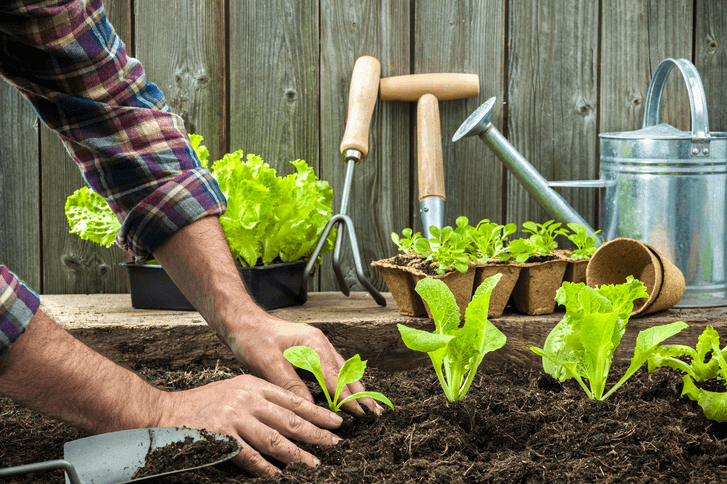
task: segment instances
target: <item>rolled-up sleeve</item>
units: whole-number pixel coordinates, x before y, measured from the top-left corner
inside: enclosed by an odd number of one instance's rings
[[[14,0],[0,3],[0,74],[15,86],[33,105],[41,120],[60,135],[68,151],[79,166],[87,184],[105,199],[122,224],[116,240],[140,262],[151,258],[151,252],[174,232],[200,218],[223,213],[226,207],[225,199],[210,171],[201,166],[179,116],[172,113],[158,87],[147,80],[141,62],[126,55],[125,47],[106,18],[101,0],[40,2],[34,5],[29,1]]]
[[[25,331],[39,308],[40,302],[38,295],[18,279],[16,275],[11,272],[4,266],[0,265],[0,355]]]

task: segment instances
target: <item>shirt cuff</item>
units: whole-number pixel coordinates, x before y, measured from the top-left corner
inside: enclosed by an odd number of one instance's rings
[[[226,209],[226,201],[216,180],[207,168],[200,167],[184,171],[162,185],[139,203],[128,213],[116,238],[117,243],[135,257],[136,262],[141,263],[153,258],[152,251],[167,238],[183,227],[206,216],[223,214]]]
[[[26,330],[38,309],[40,305],[40,297],[16,276],[4,266],[0,265],[0,355]]]

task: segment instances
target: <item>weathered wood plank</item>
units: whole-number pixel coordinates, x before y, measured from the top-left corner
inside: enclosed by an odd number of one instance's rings
[[[319,173],[318,135],[319,58],[318,37],[318,2],[300,2],[289,0],[280,0],[272,2],[230,2],[230,26],[230,149],[259,155],[283,176],[296,171],[289,162],[301,158],[305,160]]]
[[[71,333],[91,347],[120,364],[132,365],[162,362],[176,366],[198,363],[213,366],[218,362],[230,366],[237,365],[230,352],[211,331],[197,312],[138,310],[132,308],[129,295],[114,295],[42,296],[43,309]],[[393,371],[407,370],[432,364],[428,355],[408,350],[403,343],[396,325],[401,324],[429,331],[433,330],[433,322],[427,318],[413,318],[400,315],[390,294],[385,292],[387,307],[378,307],[367,293],[355,293],[348,298],[337,292],[310,293],[307,304],[270,311],[274,315],[295,323],[306,323],[321,329],[345,359],[358,353],[370,366]],[[484,371],[508,364],[524,368],[541,366],[541,359],[530,350],[530,346],[542,346],[549,332],[565,313],[562,309],[550,315],[530,316],[507,312],[492,321],[508,338],[506,346],[487,355],[482,364]],[[613,360],[618,364],[630,361],[638,332],[649,327],[681,320],[690,327],[664,343],[694,345],[707,324],[711,324],[723,338],[727,336],[727,308],[709,309],[672,309],[631,320]]]
[[[443,101],[439,103],[446,195],[444,224],[454,227],[457,216],[466,216],[473,225],[485,218],[503,224],[503,199],[502,195],[503,167],[491,150],[476,138],[468,138],[453,144],[452,138],[457,129],[472,112],[490,97],[497,96],[497,105],[491,121],[502,129],[505,73],[505,2],[493,0],[470,0],[456,3],[456,9],[451,2],[416,2],[413,44],[414,54],[414,73],[454,72],[479,74],[480,82],[480,94],[476,97],[461,100]],[[412,209],[416,230],[422,229],[417,188],[417,183],[413,183]],[[417,180],[417,159],[414,151],[411,161],[412,179]]]
[[[695,58],[694,62],[702,78],[707,100],[710,130],[714,132],[727,132],[727,92],[725,88],[727,80],[727,4],[720,0],[698,0],[696,4],[695,47]]]
[[[85,185],[78,168],[66,151],[56,134],[43,125],[40,133],[42,195],[39,216],[42,224],[42,264],[43,292],[60,293],[111,293],[126,292],[128,288],[127,275],[117,264],[130,259],[128,255],[116,246],[107,249],[97,244],[81,240],[77,235],[69,234],[69,228],[64,211],[65,199],[76,190]],[[130,37],[131,13],[129,0],[123,0],[106,6],[107,17],[114,27],[122,41],[127,42]]]
[[[655,4],[645,1],[618,0],[611,3],[602,13],[601,62],[601,79],[599,123],[601,132],[614,132],[641,129],[643,122],[643,108],[652,74],[659,62],[668,57],[691,59],[692,55],[692,0],[682,0]],[[684,82],[677,71],[672,71],[662,101],[661,120],[681,129],[689,129],[690,110]]]
[[[36,291],[42,291],[40,273],[40,229],[39,210],[40,180],[38,130],[39,122],[29,102],[23,98],[17,90],[6,82],[0,82],[0,131],[3,137],[0,146],[0,216],[0,264],[4,264]]]
[[[410,73],[410,0],[398,0],[389,2],[322,0],[320,10],[321,60],[320,130],[319,135],[322,178],[330,181],[334,190],[334,212],[339,213],[344,186],[346,167],[339,149],[345,127],[351,76],[356,58],[366,55],[373,56],[381,62],[381,75],[385,77]],[[352,219],[363,265],[373,285],[382,291],[386,287],[380,274],[369,267],[371,261],[388,257],[396,251],[389,236],[393,230],[399,232],[410,224],[410,160],[412,131],[408,121],[409,105],[377,101],[370,130],[368,155],[354,170],[347,213]],[[357,280],[350,243],[346,235],[343,242],[341,268],[348,285],[352,291],[365,290]],[[326,256],[322,268],[321,291],[340,290],[332,269],[331,256]]]
[[[217,159],[225,153],[227,140],[226,121],[227,114],[225,49],[224,2],[212,0],[197,0],[190,2],[149,0],[135,2],[135,53],[144,66],[148,79],[160,87],[170,108],[183,119],[187,132],[201,134],[213,160]]]
[[[552,0],[537,2],[518,0],[510,3],[508,91],[508,123],[505,135],[517,150],[548,180],[588,180],[598,178],[597,140],[598,8],[597,2],[581,2],[577,0]],[[507,221],[520,225],[529,220],[541,223],[553,218],[531,197],[514,176],[509,175],[507,185]],[[590,224],[595,224],[597,191],[592,189],[558,189],[561,194]]]

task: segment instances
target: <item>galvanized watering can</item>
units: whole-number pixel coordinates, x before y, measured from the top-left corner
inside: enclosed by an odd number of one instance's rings
[[[562,222],[575,222],[585,225],[590,233],[596,232],[552,187],[601,187],[601,219],[602,241],[625,237],[649,243],[678,267],[685,276],[686,290],[676,308],[727,306],[727,227],[724,222],[727,211],[727,132],[710,132],[704,91],[701,79],[694,65],[689,60],[668,58],[659,64],[651,80],[647,96],[642,130],[627,132],[600,133],[600,180],[547,182],[490,122],[495,99],[491,98],[472,113],[456,132],[453,141],[469,136],[479,136],[553,218]],[[677,67],[685,80],[691,105],[691,132],[685,132],[666,124],[658,124],[662,93],[668,76],[673,67]]]

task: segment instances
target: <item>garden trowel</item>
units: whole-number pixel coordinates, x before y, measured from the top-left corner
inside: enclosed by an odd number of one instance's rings
[[[128,430],[101,434],[68,442],[64,445],[64,459],[54,460],[0,469],[0,477],[62,469],[66,472],[66,484],[119,484],[139,481],[150,478],[199,468],[223,462],[230,459],[239,453],[242,447],[237,441],[235,451],[229,452],[201,465],[132,479],[135,472],[146,464],[146,457],[149,451],[182,441],[191,436],[192,442],[200,441],[211,435],[217,440],[225,440],[230,438],[225,435],[188,428],[163,427]]]

